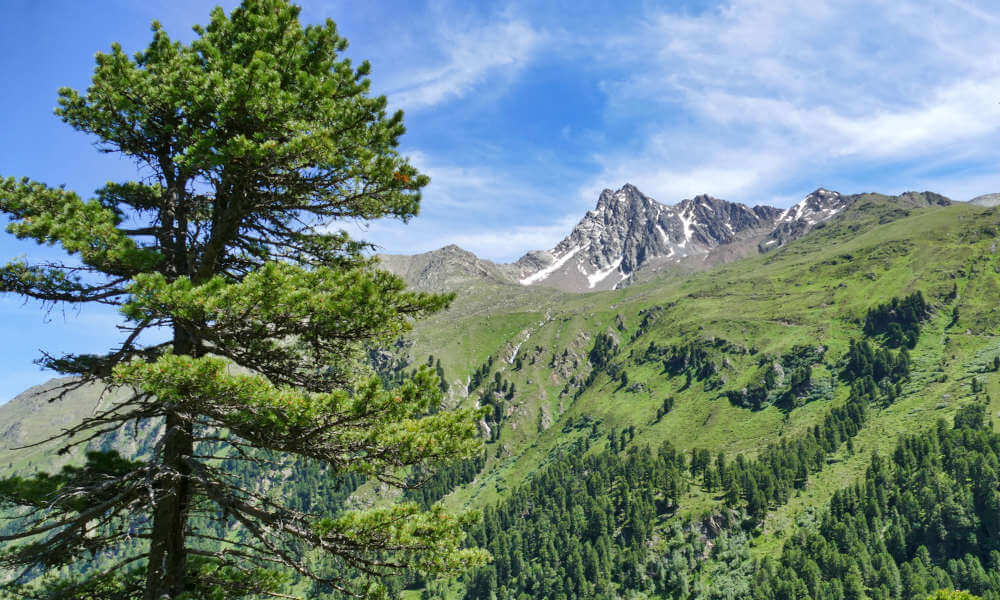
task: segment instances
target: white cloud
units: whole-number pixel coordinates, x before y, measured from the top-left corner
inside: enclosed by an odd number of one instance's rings
[[[907,1],[734,0],[697,15],[658,12],[648,15],[641,29],[623,28],[623,34],[610,36],[605,47],[609,71],[618,76],[626,67],[631,75],[605,81],[609,114],[647,119],[651,123],[634,142],[596,156],[602,173],[578,188],[586,196],[597,187],[628,180],[662,201],[672,202],[702,191],[745,201],[784,196],[779,190],[788,182],[832,172],[858,171],[884,165],[886,169],[913,168],[915,180],[954,186],[955,178],[920,177],[916,160],[931,164],[961,157],[1000,158],[994,143],[1000,124],[1000,43],[989,24],[1000,19],[983,5],[964,0],[943,3]],[[657,113],[685,115],[685,119],[657,119]]]
[[[935,152],[952,144],[993,134],[1000,128],[1000,76],[989,80],[963,81],[934,90],[917,105],[874,111],[866,115],[852,116],[826,106],[800,106],[791,102],[769,98],[749,97],[719,92],[706,96],[707,103],[694,108],[709,119],[730,125],[743,125],[775,135],[780,134],[797,148],[833,155],[865,158],[888,157],[914,157],[929,151]]]
[[[477,231],[469,231],[453,236],[454,243],[473,252],[479,256],[500,262],[509,262],[515,260],[529,250],[546,250],[551,249],[567,236],[583,215],[574,213],[562,217],[549,224],[541,225],[520,225],[498,228],[483,228]]]
[[[738,153],[731,153],[725,157],[720,156],[702,166],[694,165],[688,168],[676,168],[662,163],[656,155],[623,159],[619,157],[596,157],[596,161],[605,163],[604,170],[581,187],[578,192],[581,200],[593,199],[605,188],[616,188],[627,182],[633,184],[649,196],[664,204],[674,204],[683,199],[704,193],[736,201],[748,190],[763,183],[778,168],[770,156],[757,157]]]
[[[433,250],[449,244],[456,244],[484,258],[500,262],[511,262],[530,250],[551,248],[568,233],[584,213],[575,201],[563,202],[531,184],[503,171],[481,166],[472,167],[455,164],[423,152],[412,152],[409,159],[419,170],[431,177],[431,184],[423,190],[420,215],[406,224],[393,220],[382,220],[366,224],[360,223],[346,225],[347,231],[354,237],[376,243],[380,252],[409,254]],[[585,203],[596,202],[596,195]]]
[[[471,215],[488,216],[503,216],[515,208],[537,205],[543,194],[531,185],[502,170],[482,165],[472,166],[458,164],[420,151],[409,153],[410,161],[418,170],[431,178],[431,183],[422,192],[421,214],[452,213],[455,218]]]
[[[434,250],[450,244],[456,244],[480,257],[501,263],[512,262],[530,250],[551,249],[571,231],[582,215],[574,212],[542,224],[491,223],[487,220],[472,220],[458,224],[454,219],[430,217],[421,217],[407,224],[389,221],[376,222],[361,230],[347,229],[356,236],[377,243],[380,252],[392,254],[414,254]]]
[[[467,29],[443,28],[429,38],[429,42],[435,45],[443,56],[434,64],[410,70],[401,76],[402,80],[388,94],[392,104],[413,109],[424,108],[466,96],[490,77],[512,77],[527,65],[544,40],[544,35],[521,20],[506,20]]]

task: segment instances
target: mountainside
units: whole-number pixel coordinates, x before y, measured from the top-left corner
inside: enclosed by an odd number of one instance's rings
[[[453,245],[419,255],[382,255],[383,267],[403,277],[409,285],[422,290],[454,289],[478,281],[546,287],[568,292],[584,292],[616,289],[665,271],[690,272],[773,250],[805,235],[814,228],[831,220],[859,200],[881,197],[902,212],[919,207],[951,204],[949,199],[931,192],[909,192],[893,197],[874,194],[845,195],[820,188],[786,210],[765,206],[750,207],[702,194],[670,206],[655,201],[629,183],[615,191],[603,190],[596,204],[561,242],[551,249],[530,251],[513,264],[496,264]]]
[[[457,289],[463,284],[478,281],[498,283],[511,283],[513,271],[509,266],[497,264],[477,257],[472,253],[454,245],[449,245],[437,250],[414,255],[379,255],[381,267],[403,278],[410,287],[424,291],[436,291]]]
[[[487,446],[481,462],[444,468],[414,500],[484,510],[484,523],[470,533],[496,557],[494,563],[454,582],[398,581],[393,589],[410,598],[612,598],[921,598],[937,587],[961,587],[993,600],[1000,595],[989,553],[999,551],[1000,488],[996,478],[996,418],[1000,408],[1000,328],[1000,208],[987,209],[928,193],[842,195],[820,189],[787,211],[752,209],[703,196],[668,208],[626,188],[608,195],[555,250],[576,252],[548,275],[585,283],[598,272],[610,271],[594,290],[630,271],[628,287],[589,294],[565,293],[537,282],[519,285],[509,270],[452,247],[411,259],[383,258],[383,263],[425,289],[458,289],[452,309],[421,322],[377,367],[387,380],[420,364],[439,364],[448,388],[446,403],[488,407],[480,427]],[[23,396],[0,408],[0,422],[43,436],[54,407]],[[685,250],[696,262],[742,244],[744,257],[707,268],[655,270],[654,249],[669,262]],[[50,449],[0,450],[0,462],[27,471],[49,463]],[[351,506],[394,501],[368,482],[349,492]],[[93,409],[94,392],[72,392],[60,406],[68,412]],[[642,225],[625,223],[625,215],[634,215]]]
[[[983,207],[991,207],[1000,206],[1000,193],[994,193],[992,194],[987,194],[975,197],[969,201],[972,204]]]
[[[632,185],[628,184],[616,191],[604,190],[600,196],[596,208],[586,214],[569,235],[551,250],[530,252],[518,261],[519,281],[522,285],[542,284],[569,291],[614,289],[645,265],[656,260],[668,260],[678,263],[685,259],[706,255],[720,245],[731,244],[769,229],[781,211],[770,207],[749,207],[702,195],[681,202],[674,206],[663,205],[645,195]]]
[[[760,244],[761,251],[767,251],[783,245],[805,234],[818,223],[825,221],[834,216],[852,203],[852,198],[843,196],[839,193],[819,188],[795,205],[781,213],[767,239]]]

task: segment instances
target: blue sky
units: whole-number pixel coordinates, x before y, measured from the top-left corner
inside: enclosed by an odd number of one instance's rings
[[[388,252],[413,253],[455,242],[487,258],[508,262],[531,249],[552,247],[595,202],[599,191],[629,182],[668,205],[701,192],[749,204],[789,205],[820,185],[843,192],[933,190],[960,200],[1000,190],[1000,35],[1000,12],[991,2],[968,0],[733,0],[726,2],[376,2],[302,1],[304,21],[332,18],[351,42],[348,56],[373,62],[373,88],[406,112],[407,133],[402,150],[433,179],[425,193],[421,216],[409,223],[344,224],[356,236],[371,239]],[[98,154],[92,140],[71,130],[52,115],[58,86],[86,87],[96,53],[116,41],[135,51],[149,42],[149,23],[158,18],[175,38],[189,39],[191,25],[205,22],[212,2],[107,0],[100,2],[7,0],[0,26],[0,68],[6,77],[0,101],[0,176],[21,175],[88,193],[106,181],[131,179],[133,167],[115,156]],[[0,402],[49,376],[31,363],[41,347],[54,352],[101,350],[115,341],[114,313],[58,307],[48,312],[14,298],[0,298]],[[0,239],[2,258],[55,256],[57,251],[4,239]]]

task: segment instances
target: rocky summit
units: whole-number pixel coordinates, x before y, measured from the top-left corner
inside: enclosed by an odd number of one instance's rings
[[[630,183],[615,191],[604,189],[599,198],[596,208],[588,212],[567,237],[549,251],[531,251],[516,263],[519,268],[519,282],[523,285],[541,284],[569,291],[604,290],[617,288],[641,268],[652,261],[668,260],[679,263],[691,257],[708,255],[715,248],[770,229],[775,219],[783,213],[778,209],[762,206],[753,208],[704,195],[684,200],[673,206],[664,205],[647,196]]]

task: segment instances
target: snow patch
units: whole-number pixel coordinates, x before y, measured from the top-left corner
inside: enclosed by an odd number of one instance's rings
[[[570,250],[564,255],[556,260],[550,265],[529,276],[519,280],[520,284],[526,286],[541,281],[545,279],[560,268],[583,248],[578,246]]]
[[[679,214],[678,217],[682,222],[684,235],[684,241],[679,245],[682,247],[686,247],[688,241],[692,240],[693,234],[693,226],[695,219],[691,216],[687,215],[686,211]]]
[[[514,365],[513,364],[518,353],[520,348],[523,344],[530,336],[530,333],[525,339],[515,345],[509,359],[507,360],[508,364]]]
[[[632,275],[630,274],[620,273],[620,278],[618,282],[611,288],[615,290],[621,289],[621,287],[622,283],[626,280]]]
[[[784,223],[794,221],[798,212],[799,206],[803,201],[785,210],[778,222],[779,223]]]
[[[658,223],[655,226],[656,231],[657,231],[665,243],[669,243],[669,238],[666,233]]]
[[[592,274],[587,276],[589,288],[593,288],[600,282],[606,278],[620,266],[623,258],[620,258],[604,270],[599,270]]]

